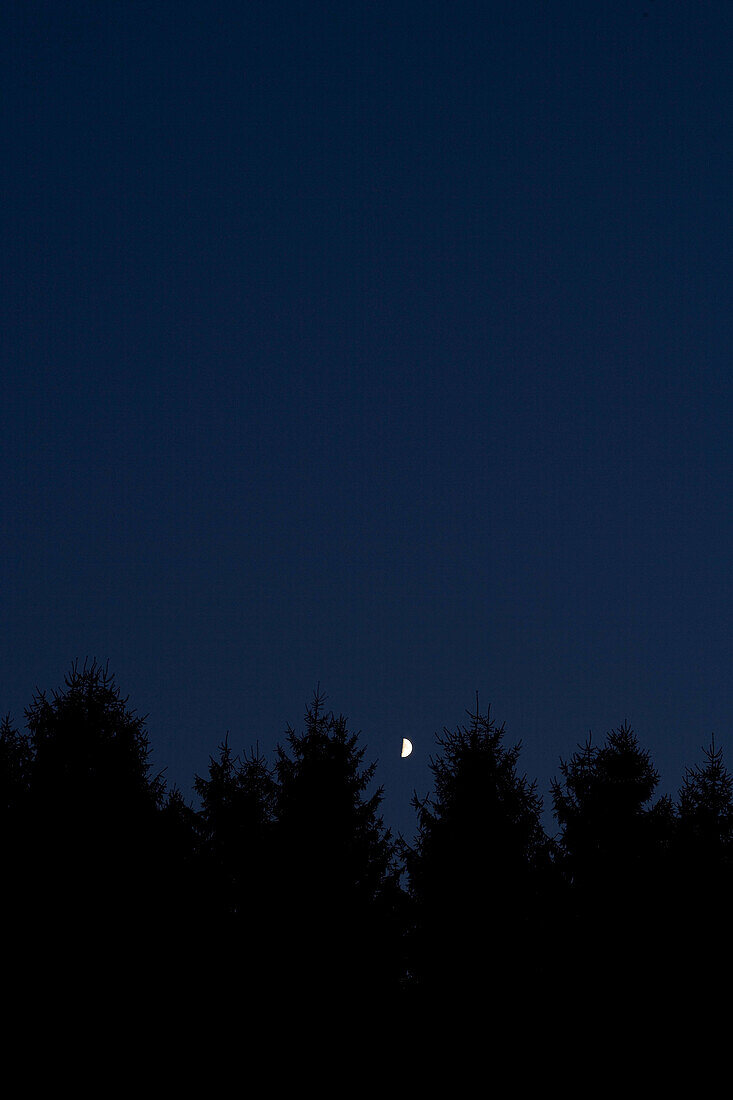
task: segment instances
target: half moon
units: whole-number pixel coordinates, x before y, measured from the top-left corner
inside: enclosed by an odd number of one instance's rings
[[[402,758],[408,757],[411,753],[413,748],[411,741],[403,737],[401,755]]]

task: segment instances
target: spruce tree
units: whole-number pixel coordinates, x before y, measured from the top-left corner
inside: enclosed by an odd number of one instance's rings
[[[278,745],[276,758],[277,794],[276,850],[278,859],[281,924],[280,957],[286,981],[320,987],[334,995],[360,991],[383,992],[398,985],[399,951],[394,921],[399,899],[398,874],[394,842],[379,813],[384,791],[380,786],[369,793],[376,770],[376,762],[364,766],[365,747],[359,747],[359,735],[349,733],[346,717],[325,710],[325,695],[317,689],[306,711],[303,734],[288,726],[285,745]]]
[[[271,855],[275,800],[275,780],[266,760],[257,747],[240,757],[234,756],[227,736],[219,748],[218,758],[210,757],[208,778],[195,776],[195,789],[201,803],[199,814],[199,854],[209,886],[209,900],[213,909],[222,915],[251,916],[264,905],[267,877]]]
[[[605,743],[595,746],[590,739],[560,766],[562,779],[553,781],[552,788],[555,814],[561,829],[559,845],[568,891],[564,944],[568,967],[578,980],[601,988],[605,982],[625,981],[646,990],[657,963],[646,946],[650,938],[664,930],[668,921],[668,891],[669,851],[675,813],[668,797],[651,802],[660,778],[647,751],[643,749],[628,722],[608,734]]]
[[[712,736],[710,746],[704,749],[704,763],[686,769],[678,799],[678,813],[675,852],[677,873],[675,899],[679,928],[678,951],[689,960],[694,954],[693,944],[697,945],[719,921],[727,919],[733,912],[733,778],[725,766],[722,747],[716,745]],[[731,952],[722,942],[718,952],[719,966],[725,964],[729,974],[732,968]]]
[[[733,778],[725,766],[722,746],[716,747],[714,735],[709,747],[703,749],[705,760],[704,766],[693,766],[686,769],[678,800],[680,834],[686,844],[695,849],[697,855],[707,861],[726,863],[733,857]]]
[[[470,723],[436,737],[439,754],[430,760],[435,790],[426,798],[413,797],[419,827],[414,845],[406,847],[406,859],[414,916],[410,972],[416,989],[439,994],[477,994],[507,997],[522,975],[526,980],[534,971],[540,925],[539,915],[545,902],[549,878],[551,845],[540,823],[542,801],[533,783],[517,771],[521,742],[509,748],[504,744],[505,725],[497,726],[489,711],[482,715],[477,702],[475,712],[468,712]]]
[[[161,777],[151,773],[150,748],[144,720],[131,710],[107,667],[94,662],[80,667],[76,662],[66,677],[64,688],[49,695],[38,691],[26,713],[32,757],[30,772],[26,838],[28,846],[28,901],[34,907],[33,920],[43,924],[56,935],[61,931],[88,944],[142,942],[153,914],[163,902],[160,891],[162,853],[157,823],[165,789]]]
[[[627,722],[609,734],[604,745],[593,745],[590,738],[567,762],[560,761],[561,781],[553,780],[552,789],[555,814],[562,829],[562,845],[568,870],[576,884],[610,883],[610,876],[630,874],[641,853],[639,847],[646,830],[648,804],[659,781],[648,752],[640,748],[635,734]]]

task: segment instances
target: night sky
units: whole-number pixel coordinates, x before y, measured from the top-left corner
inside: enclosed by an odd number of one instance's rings
[[[331,708],[348,716],[385,788],[384,822],[411,837],[411,792],[428,793],[435,733],[463,722],[476,696],[523,746],[520,763],[546,799],[561,756],[629,719],[672,795],[714,732],[733,766],[731,435],[733,6],[729,0],[608,2],[204,2],[8,0],[0,13],[1,233],[0,536],[0,709],[21,722],[35,690],[59,687],[74,658],[107,660],[131,706],[146,715],[154,763],[187,796],[226,732],[238,752],[256,743],[270,757],[321,682]],[[412,758],[400,760],[401,737],[414,741]]]

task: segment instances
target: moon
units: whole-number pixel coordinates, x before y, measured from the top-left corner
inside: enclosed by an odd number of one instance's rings
[[[413,748],[411,741],[403,737],[401,753],[401,757],[404,758],[408,757],[411,753]]]

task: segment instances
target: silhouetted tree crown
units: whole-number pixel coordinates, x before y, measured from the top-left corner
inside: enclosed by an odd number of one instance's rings
[[[119,960],[127,950],[127,967],[132,965],[134,928],[139,949],[143,914],[150,920],[160,908],[165,881],[159,824],[164,788],[161,776],[151,775],[150,750],[144,720],[131,711],[107,668],[93,662],[82,667],[74,663],[61,691],[37,692],[26,714],[32,758],[24,836],[24,882],[18,893],[30,921],[41,921],[56,934],[75,938],[80,961],[83,952],[93,972],[92,954],[101,940],[119,939]]]
[[[567,956],[565,996],[569,997],[576,986],[584,992],[575,994],[574,1004],[602,988],[620,987],[638,996],[649,992],[662,977],[661,962],[674,939],[669,912],[674,873],[671,848],[674,834],[674,808],[668,796],[652,801],[659,779],[648,752],[640,747],[633,729],[626,723],[607,735],[605,743],[595,746],[590,739],[567,761],[561,761],[561,780],[552,781],[555,814],[561,827],[560,864],[567,880],[566,911],[559,928],[563,953]],[[650,950],[651,936],[656,935],[661,954]]]
[[[733,778],[725,767],[722,750],[712,737],[710,746],[704,750],[704,763],[686,769],[679,795],[675,851],[676,888],[674,902],[679,928],[677,940],[677,953],[686,955],[690,965],[695,966],[688,944],[695,943],[708,932],[711,920],[723,913],[729,913],[733,904]]]
[[[609,733],[604,745],[594,745],[590,738],[568,761],[560,760],[561,780],[553,780],[552,789],[555,814],[562,830],[562,844],[573,876],[586,876],[602,870],[605,875],[609,871],[608,862],[618,857],[627,860],[636,851],[646,823],[652,820],[652,807],[648,805],[660,779],[646,750],[641,749],[633,729],[626,723]]]
[[[9,824],[11,820],[15,820],[28,795],[33,758],[32,749],[27,735],[17,730],[9,715],[4,718],[0,727],[0,822],[4,825]]]
[[[418,984],[439,987],[486,982],[490,971],[494,983],[506,980],[506,958],[516,959],[517,943],[524,940],[522,951],[528,952],[527,938],[536,921],[537,904],[548,872],[551,845],[540,823],[542,803],[535,784],[516,771],[521,745],[505,746],[505,725],[497,726],[489,713],[479,713],[478,702],[468,725],[445,731],[436,740],[440,752],[430,762],[435,784],[433,793],[424,799],[412,798],[419,822],[414,846],[405,846],[405,858],[415,915],[411,968]]]
[[[201,801],[198,818],[199,836],[199,851],[208,872],[213,901],[230,914],[249,912],[262,903],[262,892],[267,889],[264,879],[272,853],[272,834],[276,803],[276,787],[274,777],[264,756],[256,748],[240,757],[233,755],[227,736],[219,748],[219,758],[210,757],[208,777],[195,777],[195,789]]]
[[[705,762],[703,766],[694,766],[686,769],[678,801],[680,831],[686,842],[705,849],[712,857],[725,853],[730,855],[733,850],[733,778],[725,767],[722,747],[716,747],[713,737],[710,746],[704,750]]]
[[[508,748],[504,745],[505,725],[497,726],[488,712],[484,715],[477,711],[468,713],[472,723],[452,731],[446,729],[436,739],[440,754],[430,760],[435,792],[423,800],[412,797],[419,824],[416,846],[407,856],[412,888],[419,893],[428,888],[427,875],[432,875],[440,865],[441,872],[462,879],[465,864],[480,856],[476,868],[479,876],[489,868],[495,873],[506,873],[514,877],[519,869],[529,871],[548,855],[548,840],[541,825],[542,798],[537,793],[536,784],[517,772],[521,743]]]
[[[395,987],[399,979],[400,937],[395,918],[400,900],[395,846],[379,812],[384,790],[380,787],[369,793],[377,764],[364,765],[365,748],[358,746],[358,734],[349,733],[346,718],[325,710],[325,696],[318,689],[306,711],[303,734],[288,726],[286,744],[278,746],[275,767],[277,782],[276,850],[278,863],[278,907],[282,917],[278,955],[291,981],[297,973],[296,983],[334,995],[357,989],[364,992]]]
[[[165,786],[159,776],[151,776],[150,748],[144,720],[129,709],[107,667],[93,662],[80,668],[76,662],[66,677],[64,691],[54,691],[50,699],[44,692],[38,692],[25,713],[33,755],[32,786],[35,798],[54,804],[58,812],[72,814],[91,812],[107,818],[122,813],[151,811],[160,806]]]
[[[299,734],[288,726],[286,746],[278,745],[275,765],[278,783],[277,812],[279,835],[299,867],[318,880],[328,880],[337,891],[374,899],[388,877],[394,874],[394,854],[390,831],[385,829],[379,811],[384,789],[379,786],[372,794],[365,794],[375,775],[376,763],[363,767],[365,748],[358,748],[358,735],[349,733],[346,719],[324,710],[325,695],[316,690],[305,716],[305,733]]]

